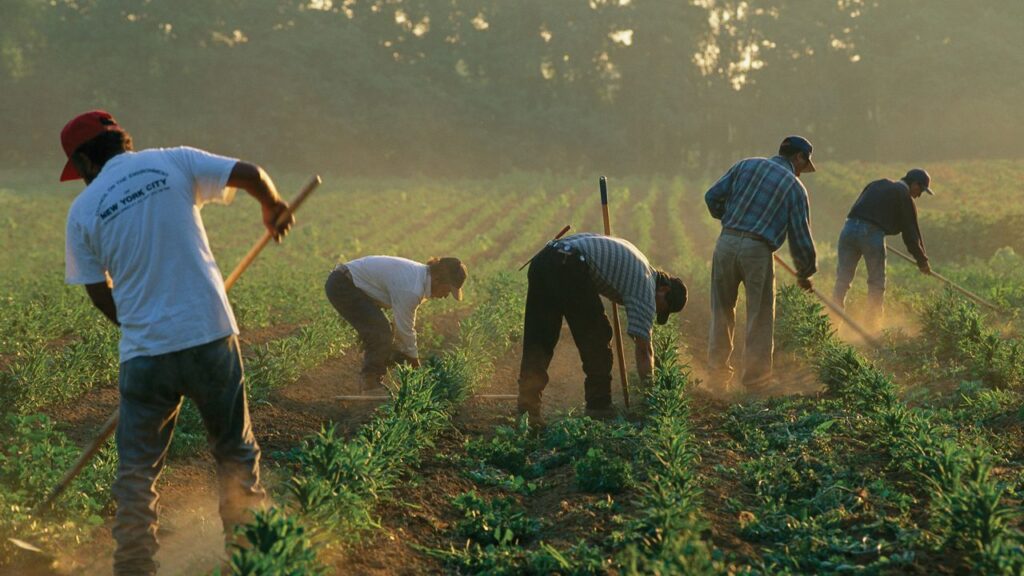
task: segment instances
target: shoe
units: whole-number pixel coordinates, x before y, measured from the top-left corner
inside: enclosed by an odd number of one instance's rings
[[[530,429],[536,429],[543,428],[546,424],[541,414],[539,403],[528,403],[530,404],[519,403],[517,406],[516,416],[520,417],[525,414],[528,416]]]
[[[606,421],[613,420],[619,416],[619,412],[613,404],[606,407],[596,408],[586,407],[583,415],[595,420]]]
[[[370,374],[363,374],[360,383],[360,394],[364,396],[373,397],[379,397],[386,398],[390,397],[390,390],[384,383],[384,375]]]

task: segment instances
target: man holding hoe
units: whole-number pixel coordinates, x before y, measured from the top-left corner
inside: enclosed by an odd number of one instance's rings
[[[432,258],[425,264],[394,256],[367,256],[337,266],[328,277],[325,288],[327,298],[339,313],[358,333],[364,348],[364,359],[361,375],[361,392],[377,392],[384,396],[384,378],[389,365],[403,363],[416,367],[420,365],[415,328],[416,314],[419,305],[428,298],[440,299],[451,295],[455,300],[462,301],[462,287],[467,277],[466,266],[455,257]],[[391,308],[393,312],[395,331],[383,312],[382,308]]]
[[[798,135],[783,139],[776,156],[769,158],[747,158],[733,165],[704,195],[711,216],[722,222],[722,231],[714,250],[711,283],[711,321],[708,358],[713,376],[728,390],[733,374],[731,361],[735,323],[735,311],[740,283],[745,285],[747,308],[746,345],[743,363],[742,383],[750,391],[762,390],[770,384],[773,369],[775,288],[774,253],[788,239],[800,286],[807,291],[812,288],[811,276],[816,272],[816,252],[810,229],[809,204],[807,192],[799,177],[803,173],[816,171],[811,159],[812,149],[810,142]]]
[[[186,147],[134,151],[131,136],[106,111],[94,110],[75,117],[61,131],[61,143],[68,159],[60,181],[84,179],[87,187],[75,198],[68,213],[66,241],[66,282],[83,285],[91,301],[109,320],[120,327],[119,418],[116,436],[119,464],[112,492],[118,508],[112,534],[117,544],[114,556],[114,574],[156,574],[158,495],[154,487],[163,467],[183,396],[192,398],[201,414],[217,464],[220,487],[220,513],[226,533],[248,518],[248,510],[262,505],[266,496],[259,479],[260,449],[253,435],[243,382],[243,368],[237,339],[238,329],[224,289],[224,281],[212,255],[199,209],[206,203],[230,203],[237,187],[245,190],[261,204],[263,223],[278,242],[295,222],[291,216],[276,224],[290,206],[280,198],[270,177],[256,165]]]
[[[870,329],[876,329],[884,314],[884,296],[886,284],[886,235],[902,234],[904,243],[923,274],[930,274],[931,270],[919,227],[915,200],[926,192],[932,196],[929,173],[921,169],[911,169],[898,181],[883,179],[872,182],[866,186],[851,209],[838,241],[838,263],[833,298],[836,304],[843,307],[861,257],[866,261],[868,292],[867,325]]]
[[[532,260],[529,267],[522,356],[519,380],[518,413],[528,413],[533,425],[541,425],[541,396],[548,382],[547,371],[560,335],[563,317],[567,322],[579,351],[585,378],[586,415],[596,418],[614,417],[611,392],[612,351],[610,346],[613,332],[600,297],[604,296],[625,307],[628,321],[627,333],[634,339],[637,369],[642,379],[650,378],[653,372],[653,352],[652,335],[654,322],[665,324],[670,313],[680,312],[686,303],[687,289],[681,280],[651,266],[643,253],[625,239],[590,233],[580,233],[549,242]]]

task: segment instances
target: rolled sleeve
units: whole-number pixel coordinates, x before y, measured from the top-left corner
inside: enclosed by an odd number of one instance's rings
[[[798,277],[806,278],[811,276],[817,271],[816,262],[816,251],[810,227],[809,203],[806,191],[798,181],[791,189],[791,203],[789,211],[788,236],[791,254],[796,265]]]

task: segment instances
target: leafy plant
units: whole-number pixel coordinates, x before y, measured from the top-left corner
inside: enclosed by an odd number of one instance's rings
[[[519,545],[536,538],[540,531],[540,521],[527,516],[525,512],[512,498],[502,497],[487,499],[480,496],[473,490],[457,496],[452,502],[457,511],[462,514],[462,518],[457,524],[456,530],[458,534],[480,545],[495,545],[500,546]]]

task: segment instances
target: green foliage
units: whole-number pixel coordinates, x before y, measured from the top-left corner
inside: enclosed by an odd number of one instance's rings
[[[744,528],[749,535],[781,544],[762,555],[770,570],[843,571],[868,562],[873,571],[914,562],[914,548],[961,553],[966,566],[982,570],[1019,566],[1021,535],[1014,528],[1024,516],[1019,508],[1009,503],[1005,489],[990,473],[994,452],[981,436],[956,427],[956,414],[906,406],[897,396],[895,384],[854,350],[821,329],[825,317],[810,311],[806,295],[791,290],[784,302],[788,308],[780,310],[790,341],[800,343],[835,398],[835,408],[848,416],[827,427],[823,434],[799,435],[800,422],[810,420],[816,431],[828,421],[810,416],[795,419],[781,409],[774,417],[788,435],[784,443],[776,441],[770,427],[758,447],[770,450],[744,466],[748,482],[765,501]],[[907,514],[913,495],[893,492],[891,483],[868,482],[864,470],[850,462],[863,447],[838,459],[829,447],[841,439],[866,435],[867,447],[889,456],[888,471],[896,481],[908,472],[930,487],[927,531],[918,531]],[[947,350],[984,341],[980,320],[970,309],[947,296],[929,312],[933,330],[944,330]],[[980,396],[974,418],[999,405],[999,396]],[[964,386],[960,395],[968,406],[978,397],[975,386]],[[887,506],[901,510],[903,517],[879,517],[878,513]],[[868,485],[883,489],[874,494],[858,487]],[[863,545],[869,544],[877,556],[867,556]],[[745,424],[734,419],[734,426],[742,428]],[[821,338],[805,338],[814,333]]]
[[[285,515],[282,511],[276,508],[271,508],[265,511],[257,511],[253,521],[239,528],[236,537],[244,537],[246,545],[234,543],[227,574],[238,576],[300,576],[326,574],[327,570],[318,562],[315,550],[306,530],[296,518]]]
[[[700,517],[701,495],[695,469],[696,454],[689,422],[689,404],[685,392],[690,383],[688,371],[678,361],[678,336],[674,331],[658,329],[655,334],[656,367],[653,382],[644,392],[646,422],[641,431],[642,458],[646,465],[647,478],[636,487],[639,495],[637,516],[627,529],[627,546],[616,558],[626,574],[663,573],[711,574],[722,569],[713,563],[711,547],[699,537],[705,525]]]
[[[584,457],[576,461],[574,468],[576,476],[576,484],[579,489],[584,492],[617,494],[631,486],[633,482],[632,466],[626,460],[613,454],[608,454],[600,448],[589,448]]]
[[[94,528],[103,523],[102,515],[110,511],[110,487],[116,468],[116,451],[108,443],[55,502],[51,511],[37,511],[37,507],[78,457],[80,450],[43,415],[22,416],[8,413],[0,423],[0,436],[5,440],[0,446],[0,566],[14,558],[14,550],[7,538],[13,537],[29,541],[41,547],[56,546],[86,538]]]
[[[931,301],[924,310],[922,317],[925,328],[937,337],[937,352],[944,356],[953,358],[962,363],[968,376],[974,379],[979,379],[994,387],[1024,388],[1024,341],[1016,339],[1004,339],[997,331],[987,327],[984,317],[975,304],[964,299],[948,288],[941,296]]]
[[[494,433],[489,439],[478,437],[467,439],[465,447],[469,457],[506,471],[512,474],[533,477],[537,475],[538,470],[528,464],[528,455],[538,447],[539,443],[537,439],[530,429],[527,415],[523,415],[516,422],[514,426],[499,426],[495,428]]]
[[[462,494],[453,499],[452,504],[462,516],[456,527],[456,532],[461,536],[483,546],[491,545],[504,546],[520,545],[535,539],[539,533],[541,525],[539,521],[526,515],[525,511],[510,497],[482,498],[474,490]]]

